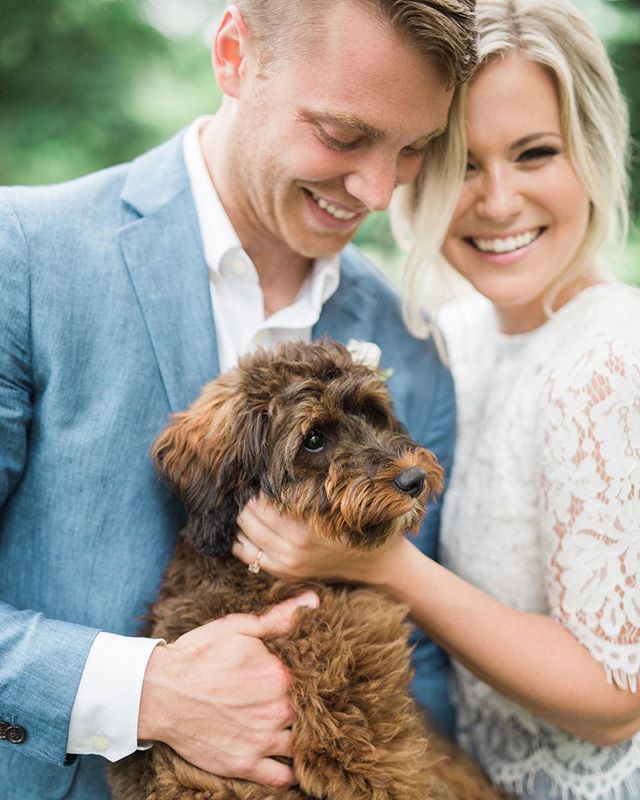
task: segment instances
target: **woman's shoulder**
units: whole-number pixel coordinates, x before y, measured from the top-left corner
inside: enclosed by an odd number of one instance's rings
[[[592,286],[584,290],[571,301],[567,306],[570,312],[582,316],[587,315],[588,319],[598,326],[614,331],[631,322],[636,322],[632,329],[628,333],[640,333],[640,320],[637,315],[640,308],[640,288],[617,282],[611,282]]]
[[[640,290],[620,283],[596,285],[583,291],[556,314],[547,326],[545,341],[552,346],[552,361],[564,365],[572,359],[588,356],[595,359],[603,346],[628,353],[629,357],[640,359]]]
[[[553,404],[561,397],[578,404],[581,398],[602,394],[632,397],[640,391],[640,290],[620,284],[609,284],[588,288],[558,312],[546,327],[545,335],[540,341],[536,359],[540,375],[546,388],[544,393]]]

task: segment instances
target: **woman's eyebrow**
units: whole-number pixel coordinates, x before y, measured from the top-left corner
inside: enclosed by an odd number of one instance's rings
[[[554,131],[547,131],[543,132],[538,132],[532,133],[520,138],[511,145],[511,149],[516,149],[526,145],[540,138],[551,136],[561,139],[562,137],[560,134]]]

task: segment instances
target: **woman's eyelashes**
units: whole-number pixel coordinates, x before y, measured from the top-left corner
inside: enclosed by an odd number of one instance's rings
[[[517,161],[523,162],[532,161],[537,161],[550,158],[559,154],[560,150],[556,147],[548,145],[541,145],[535,147],[529,148],[524,151],[518,156]]]
[[[514,159],[516,163],[530,163],[535,164],[544,161],[560,154],[561,150],[559,148],[549,145],[542,145],[534,147],[528,148],[521,153]],[[480,167],[472,160],[467,160],[466,169],[467,174],[477,171]]]

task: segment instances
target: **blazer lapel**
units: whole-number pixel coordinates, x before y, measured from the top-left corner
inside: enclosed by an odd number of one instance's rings
[[[316,340],[324,336],[345,344],[352,338],[368,340],[373,337],[371,309],[366,294],[360,287],[357,274],[350,257],[350,246],[341,254],[340,265],[340,285],[334,294],[324,305],[319,319],[313,329],[313,339]]]
[[[130,220],[119,231],[121,249],[158,363],[171,411],[182,410],[194,400],[202,386],[219,373],[216,336],[209,291],[208,277],[195,210],[181,151],[181,137],[177,137],[166,144],[142,157],[132,164],[122,195]]]

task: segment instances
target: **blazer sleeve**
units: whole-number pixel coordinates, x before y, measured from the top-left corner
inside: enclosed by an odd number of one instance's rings
[[[0,738],[0,748],[18,749],[23,753],[56,764],[67,764],[66,748],[69,718],[87,654],[98,631],[71,623],[46,618],[36,610],[18,609],[7,603],[2,587],[10,585],[11,574],[0,574],[0,721],[21,731],[18,736]],[[5,192],[0,194],[0,546],[1,549],[6,503],[20,480],[28,454],[30,425],[35,392],[31,372],[30,313],[30,295],[28,251],[18,218]],[[30,551],[25,541],[25,558]]]

